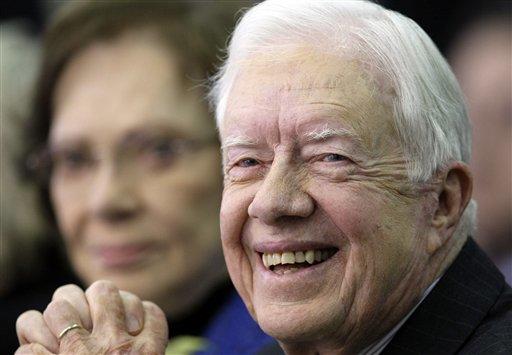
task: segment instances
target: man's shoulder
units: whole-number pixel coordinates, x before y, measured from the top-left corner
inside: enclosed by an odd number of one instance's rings
[[[498,300],[478,327],[465,345],[461,350],[461,354],[476,354],[480,353],[491,354],[508,354],[512,353],[512,290],[510,286],[505,285],[504,289]]]
[[[512,327],[512,295],[509,287],[505,282],[503,276],[490,260],[476,244],[473,240],[469,239],[464,246],[455,260],[442,277],[432,291],[397,333],[385,350],[384,354],[444,354],[463,353],[467,354],[512,353],[511,335]]]

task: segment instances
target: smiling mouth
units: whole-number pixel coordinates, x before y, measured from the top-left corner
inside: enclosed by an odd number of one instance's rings
[[[337,248],[327,248],[323,249],[318,249],[302,251],[284,251],[280,253],[260,253],[263,264],[266,269],[281,275],[296,272],[302,269],[310,267],[324,262],[332,257],[338,250]]]

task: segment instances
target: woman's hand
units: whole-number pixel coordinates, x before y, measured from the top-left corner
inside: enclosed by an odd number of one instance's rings
[[[51,302],[43,313],[32,311],[25,312],[18,318],[16,326],[20,346],[15,355],[26,354],[112,354],[123,353],[146,354],[163,354],[168,340],[167,322],[164,314],[159,307],[150,302],[142,301],[136,296],[130,293],[118,290],[110,281],[98,281],[91,285],[85,292],[75,285],[68,285],[61,287],[55,291]]]

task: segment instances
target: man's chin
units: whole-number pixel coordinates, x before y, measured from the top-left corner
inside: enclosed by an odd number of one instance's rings
[[[332,328],[333,324],[337,323],[332,314],[334,312],[326,312],[326,310],[321,310],[316,307],[301,303],[293,304],[270,304],[264,305],[256,303],[255,308],[258,323],[264,332],[283,343],[303,343],[314,342],[326,334],[326,329]]]
[[[275,319],[266,321],[268,320],[259,320],[259,324],[262,330],[267,334],[284,344],[301,342],[305,342],[311,337],[308,331],[307,326],[303,326],[290,320],[277,320]]]

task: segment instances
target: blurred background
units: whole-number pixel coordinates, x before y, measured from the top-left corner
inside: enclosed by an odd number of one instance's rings
[[[495,1],[382,0],[378,2],[415,20],[432,38],[451,64],[464,92],[473,126],[473,156],[471,164],[475,178],[474,197],[478,204],[478,229],[474,237],[491,256],[512,284],[512,168],[511,17],[512,1],[505,0]],[[33,88],[39,66],[41,36],[48,20],[63,1],[32,1],[4,1],[1,6],[0,41],[1,108],[0,263],[0,300],[12,302],[16,295],[31,290],[32,285],[46,279],[47,289],[54,289],[62,282],[74,279],[68,269],[59,237],[38,206],[40,197],[27,174],[24,155],[24,133],[31,110]]]

